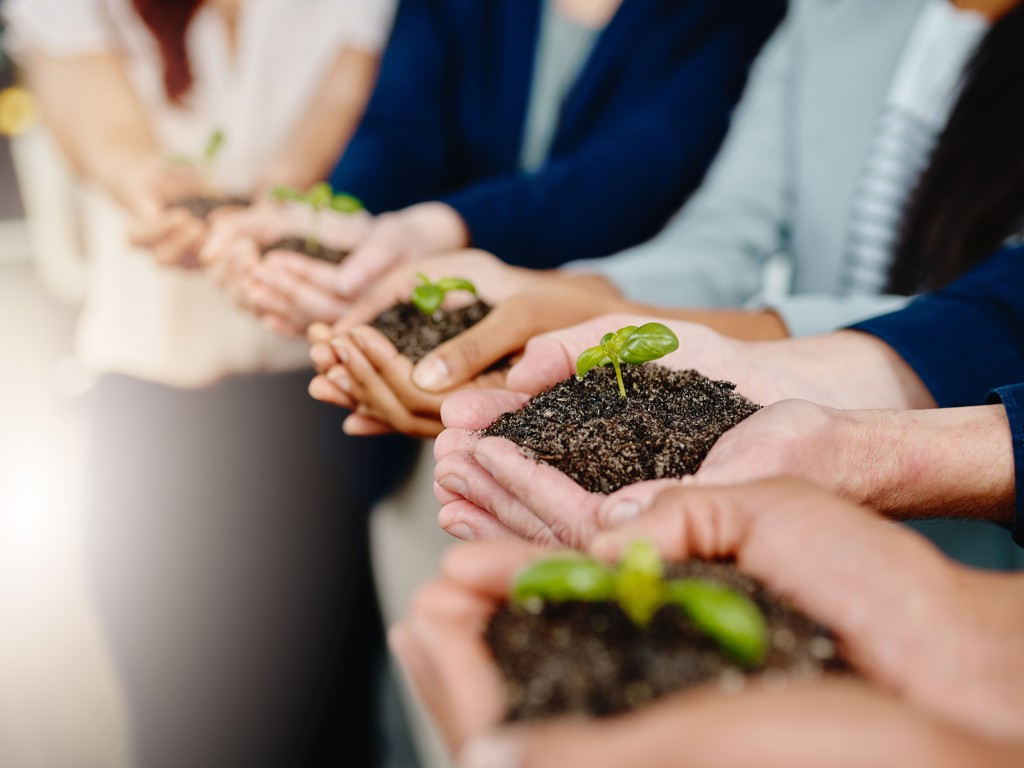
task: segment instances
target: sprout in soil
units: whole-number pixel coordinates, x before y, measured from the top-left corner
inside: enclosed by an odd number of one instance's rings
[[[335,192],[328,182],[318,182],[305,192],[293,187],[280,186],[271,189],[270,194],[276,200],[297,202],[308,206],[312,212],[309,231],[306,240],[306,250],[313,252],[319,248],[319,224],[321,212],[327,208],[342,213],[354,213],[364,209],[362,202],[351,194]]]
[[[448,292],[459,290],[466,291],[473,295],[477,294],[476,288],[469,280],[459,277],[448,277],[442,278],[435,283],[422,273],[416,273],[421,283],[414,288],[411,294],[411,301],[424,315],[431,315],[441,306]]]
[[[513,599],[519,603],[543,602],[558,603],[572,600],[588,602],[616,601],[638,628],[645,628],[660,608],[666,605],[675,605],[682,609],[697,628],[717,643],[723,651],[744,666],[753,667],[762,661],[767,650],[767,631],[764,618],[757,606],[746,596],[718,582],[700,579],[665,579],[663,562],[654,546],[647,540],[635,540],[627,549],[617,567],[613,568],[591,558],[582,556],[558,556],[531,564],[518,575],[512,589]]]
[[[593,368],[610,364],[614,367],[619,389],[620,397],[627,397],[621,371],[621,362],[637,365],[658,359],[678,348],[678,339],[671,329],[660,323],[650,322],[640,326],[626,326],[613,333],[606,333],[602,338],[599,345],[585,350],[577,359],[577,378],[582,379],[587,372]]]
[[[182,154],[172,154],[167,158],[167,162],[172,165],[185,166],[198,169],[202,177],[204,190],[208,197],[217,197],[219,193],[214,178],[213,170],[217,159],[226,141],[226,136],[223,130],[217,129],[212,132],[207,140],[202,154],[197,158]]]

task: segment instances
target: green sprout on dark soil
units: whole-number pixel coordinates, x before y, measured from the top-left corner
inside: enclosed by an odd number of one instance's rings
[[[172,165],[183,166],[198,169],[203,179],[203,186],[209,196],[216,196],[217,192],[213,171],[217,159],[226,141],[226,136],[223,130],[217,129],[212,132],[208,138],[202,153],[198,158],[183,154],[173,154],[167,157],[167,162]]]
[[[522,604],[534,601],[557,603],[572,601],[594,602],[615,601],[638,628],[644,629],[663,606],[674,605],[681,609],[698,629],[716,642],[723,651],[744,666],[753,667],[762,661],[767,651],[767,631],[764,617],[754,602],[736,590],[714,581],[699,579],[664,579],[664,563],[652,543],[645,540],[636,540],[630,544],[616,568],[584,556],[558,556],[533,563],[520,573],[513,584],[512,595],[514,601]]]
[[[585,350],[576,360],[577,376],[581,380],[591,368],[610,365],[614,366],[620,397],[627,397],[621,371],[621,363],[637,365],[658,359],[676,350],[679,344],[678,339],[673,331],[661,323],[649,322],[639,327],[630,325],[604,335],[598,345]]]
[[[477,295],[477,289],[469,280],[459,277],[448,277],[442,278],[435,283],[422,273],[417,273],[417,277],[421,282],[411,292],[410,301],[425,315],[432,315],[442,304],[447,294],[452,291],[459,290],[465,291],[473,295]]]
[[[306,240],[306,250],[315,252],[319,247],[319,229],[321,212],[327,209],[342,213],[354,213],[364,209],[363,203],[355,196],[345,193],[336,193],[328,182],[318,182],[305,191],[293,187],[283,186],[275,187],[269,191],[272,198],[282,201],[296,202],[308,206],[312,212],[310,227]]]

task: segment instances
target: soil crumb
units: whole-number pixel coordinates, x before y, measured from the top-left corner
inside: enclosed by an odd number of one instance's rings
[[[262,249],[263,256],[273,250],[283,250],[297,252],[307,256],[334,264],[338,264],[348,255],[349,251],[331,248],[318,243],[313,244],[312,249],[306,237],[290,236],[273,242]]]

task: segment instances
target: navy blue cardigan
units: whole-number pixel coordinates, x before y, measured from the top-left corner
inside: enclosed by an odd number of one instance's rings
[[[548,162],[534,174],[520,173],[519,166],[539,20],[540,0],[402,0],[367,113],[330,178],[335,187],[358,195],[372,212],[394,210],[424,200],[442,200],[459,212],[469,228],[473,245],[490,251],[512,263],[539,268],[615,252],[652,237],[699,184],[726,131],[731,110],[741,92],[750,63],[784,12],[784,0],[626,0],[600,36],[562,108]]]
[[[1024,247],[1017,246],[1004,249],[947,287],[917,299],[902,310],[857,324],[852,328],[875,335],[893,348],[919,376],[940,407],[969,406],[1001,401],[1006,410],[1012,437],[1016,476],[1016,513],[1012,529],[1015,542],[1024,547],[1024,384],[1024,287]]]

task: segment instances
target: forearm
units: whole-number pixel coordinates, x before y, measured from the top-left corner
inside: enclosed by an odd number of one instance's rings
[[[159,143],[116,54],[110,53],[63,59],[32,52],[27,63],[29,83],[40,104],[47,123],[76,171],[103,188],[127,206],[135,203],[128,187],[126,170],[159,160],[162,154]]]
[[[1015,509],[1015,474],[1011,435],[1005,411],[1001,405],[919,411],[874,411],[848,412],[840,416],[848,460],[840,462],[844,475],[839,484],[845,495],[897,519],[948,517],[986,520],[1006,524],[1012,521]]]
[[[378,65],[378,56],[367,51],[347,48],[339,53],[309,108],[303,115],[281,150],[270,164],[263,175],[263,186],[284,185],[305,188],[325,177],[344,150],[361,119],[374,84]]]

